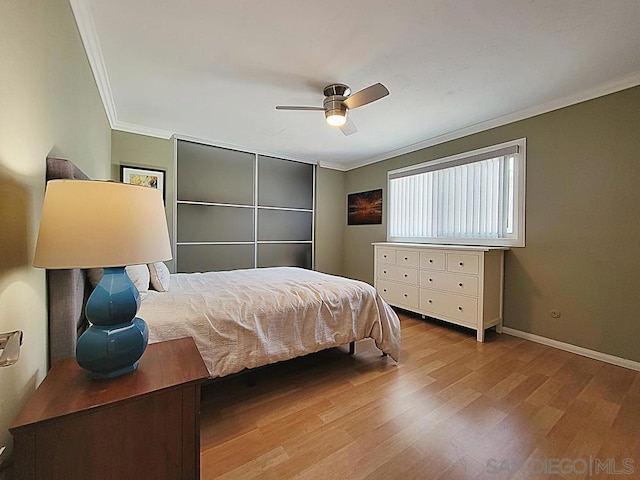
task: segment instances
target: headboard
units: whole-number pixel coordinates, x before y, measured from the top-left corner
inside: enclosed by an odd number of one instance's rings
[[[84,306],[90,292],[90,287],[85,270],[75,269],[67,270],[47,270],[48,322],[49,352],[49,366],[60,359],[75,356],[75,349],[78,337],[88,326],[84,311]],[[90,179],[77,166],[68,160],[53,158],[46,158],[46,180],[59,179]]]

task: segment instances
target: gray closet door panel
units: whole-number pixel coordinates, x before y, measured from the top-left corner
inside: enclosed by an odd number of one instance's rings
[[[314,165],[279,159],[181,140],[177,141],[177,201],[191,203],[176,203],[177,229],[176,271],[181,272],[215,271],[246,268],[289,265],[312,268],[314,205]],[[261,241],[274,243],[261,244]]]
[[[254,245],[177,245],[177,271],[180,273],[186,273],[240,269],[253,267],[254,255]]]
[[[178,224],[177,242],[252,242],[254,238],[254,210],[250,208],[188,204],[178,204],[177,214]]]
[[[307,209],[311,210],[313,206],[313,165],[263,156],[258,156],[258,205],[265,206]]]
[[[177,200],[248,205],[253,205],[254,188],[253,184],[255,160],[255,154],[241,152],[184,141],[178,141],[177,147],[178,151],[179,165],[177,179]]]
[[[258,244],[258,267],[293,266],[309,269],[312,267],[312,244]]]
[[[270,210],[258,209],[258,241],[308,241],[312,240],[313,215],[312,212],[289,211],[279,210]]]

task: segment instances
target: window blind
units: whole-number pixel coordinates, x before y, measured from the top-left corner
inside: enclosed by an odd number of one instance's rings
[[[388,173],[388,240],[399,241],[483,244],[499,244],[499,239],[515,239],[520,232],[516,230],[517,216],[521,209],[516,206],[516,173],[519,145],[508,146],[457,157],[451,160],[435,161]]]

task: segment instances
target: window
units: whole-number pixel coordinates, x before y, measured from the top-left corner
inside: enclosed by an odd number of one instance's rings
[[[388,172],[388,241],[423,243],[440,243],[493,246],[524,246],[525,205],[525,176],[526,138],[502,144]]]

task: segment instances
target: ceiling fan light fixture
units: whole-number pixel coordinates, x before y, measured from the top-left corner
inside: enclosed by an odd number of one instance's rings
[[[388,89],[380,83],[376,83],[357,92],[351,96],[351,90],[347,85],[341,84],[331,84],[325,87],[323,91],[325,97],[322,107],[277,105],[275,109],[280,110],[307,111],[324,111],[327,123],[331,126],[338,127],[345,136],[353,135],[357,130],[351,119],[347,124],[347,115],[349,110],[369,104],[382,98],[390,94]]]
[[[333,110],[325,112],[326,118],[327,123],[331,126],[339,127],[344,125],[346,123],[347,115],[346,110]]]

